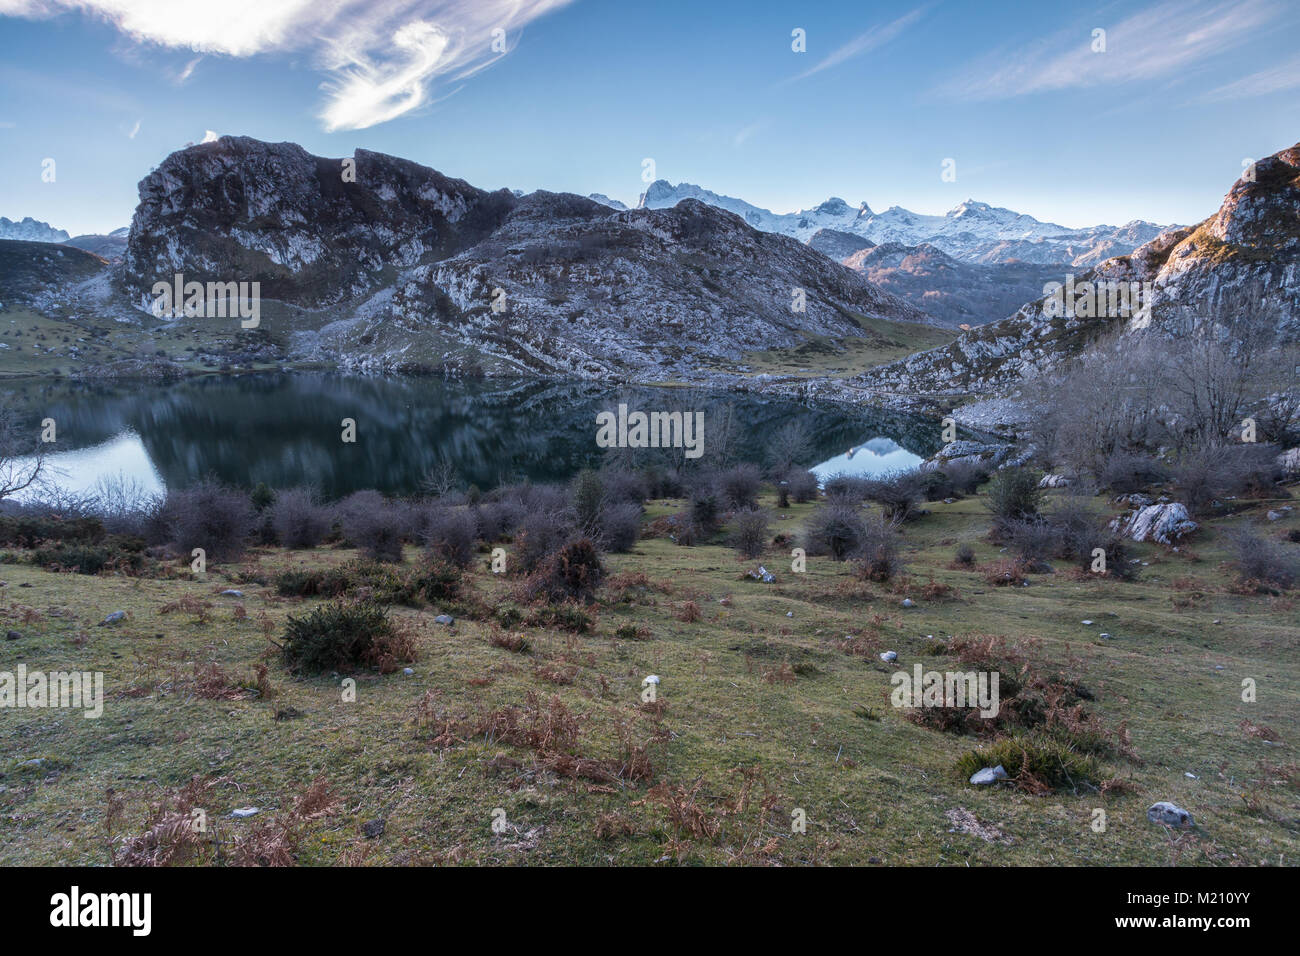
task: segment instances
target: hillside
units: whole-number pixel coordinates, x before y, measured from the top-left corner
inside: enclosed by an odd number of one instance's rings
[[[286,307],[263,321],[264,331],[283,340],[292,358],[365,367],[483,366],[587,377],[686,379],[710,363],[737,359],[748,351],[793,348],[814,336],[845,341],[864,334],[855,316],[923,324],[928,316],[791,238],[754,230],[739,217],[694,200],[666,210],[617,210],[577,195],[537,192],[520,198],[506,190],[488,193],[413,163],[365,151],[355,154],[356,182],[344,181],[342,160],[311,156],[295,145],[228,137],[174,153],[143,181],[123,269],[124,287],[139,309],[147,305],[153,284],[181,271],[189,281],[260,281],[262,296]]]
[[[1300,340],[1300,144],[1256,162],[1253,178],[1246,175],[1233,184],[1218,212],[1195,226],[1176,228],[1139,247],[1130,255],[1112,258],[1076,277],[1076,283],[1149,283],[1153,294],[1149,317],[1049,315],[1047,296],[1029,302],[1010,318],[963,333],[952,343],[876,369],[857,380],[862,387],[931,392],[995,392],[1012,388],[1025,374],[1052,367],[1107,332],[1153,328],[1173,335],[1202,322],[1264,330],[1280,342]]]

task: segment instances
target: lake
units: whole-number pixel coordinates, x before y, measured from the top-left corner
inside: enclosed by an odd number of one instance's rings
[[[174,383],[31,381],[0,387],[0,397],[34,433],[46,417],[55,420],[58,440],[50,460],[57,483],[71,490],[89,490],[99,479],[123,476],[154,492],[209,476],[246,488],[262,482],[275,489],[310,483],[331,500],[368,487],[392,494],[413,494],[430,470],[446,462],[464,487],[473,484],[484,490],[510,481],[563,482],[583,467],[598,467],[607,452],[596,444],[596,415],[625,403],[630,410],[677,410],[702,413],[707,454],[728,443],[736,460],[762,462],[769,437],[790,422],[803,422],[813,446],[805,464],[823,478],[834,473],[873,474],[914,466],[940,448],[937,422],[881,409],[809,404],[790,399],[697,390],[608,386],[602,383],[496,379],[463,381],[426,377],[370,377],[320,371],[196,377]],[[343,442],[344,418],[355,421],[355,442]],[[654,451],[622,449],[634,465]]]

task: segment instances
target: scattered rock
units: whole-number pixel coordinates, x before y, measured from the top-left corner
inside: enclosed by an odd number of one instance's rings
[[[1150,539],[1162,544],[1170,545],[1177,539],[1194,532],[1198,526],[1190,517],[1185,506],[1179,503],[1163,503],[1140,508],[1111,522],[1110,529],[1139,542]]]
[[[1300,473],[1300,447],[1296,447],[1281,453],[1277,459],[1277,463],[1286,471],[1293,474]]]
[[[643,685],[648,685],[650,684],[657,685],[661,682],[659,676],[652,674],[645,677],[642,682]]]
[[[1160,801],[1148,808],[1147,813],[1148,820],[1153,823],[1159,823],[1170,827],[1189,828],[1195,825],[1192,815],[1187,811],[1167,801]]]
[[[221,596],[240,598],[244,597],[243,592],[236,589],[229,589],[221,591]]]
[[[124,620],[126,615],[124,611],[116,611],[109,614],[104,620],[100,622],[98,626],[114,626]]]
[[[1284,506],[1276,510],[1269,510],[1266,515],[1267,519],[1271,522],[1280,520],[1288,514],[1293,509],[1289,506]]]
[[[897,652],[891,650],[891,651],[882,652],[879,656],[881,660],[888,663],[896,661],[898,657]]]
[[[785,615],[789,618],[793,618],[793,615],[794,616],[792,611],[790,611]]]
[[[6,640],[12,641],[17,640],[21,638],[21,634],[15,630],[8,630],[6,633]]]
[[[978,837],[988,842],[995,842],[1005,839],[1005,834],[998,827],[981,823],[974,814],[962,807],[945,811],[945,815],[952,825],[947,832],[954,833],[967,833]]]
[[[747,572],[748,576],[753,579],[766,583],[772,583],[775,577],[764,566],[759,566],[758,570]]]
[[[380,837],[385,832],[386,826],[386,819],[379,818],[365,822],[362,826],[362,832],[366,839],[374,839]]]
[[[230,816],[238,819],[247,818],[255,815],[260,812],[260,808],[254,807],[236,808],[231,812]]]
[[[403,674],[406,676],[411,676],[415,673],[413,669],[409,667],[403,669]]]
[[[1048,488],[1060,488],[1069,487],[1072,483],[1072,479],[1064,475],[1058,474],[1046,474],[1040,481],[1038,485],[1039,489]]]
[[[441,614],[435,618],[435,623],[441,624],[449,626],[454,625],[455,621],[451,615]]]
[[[911,608],[915,607],[915,603],[909,598],[905,598],[902,602],[901,606],[904,608]]]
[[[1099,636],[1102,640],[1110,639],[1111,635],[1106,632],[1102,632]]]
[[[990,785],[995,783],[999,780],[1003,780],[1008,779],[1008,775],[1003,766],[1001,764],[991,768],[986,767],[978,771],[970,777],[969,782],[974,785]]]
[[[1094,623],[1091,619],[1085,619],[1081,621],[1081,624],[1085,626],[1089,626]]]

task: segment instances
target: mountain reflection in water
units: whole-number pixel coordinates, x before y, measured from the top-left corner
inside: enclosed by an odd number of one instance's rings
[[[835,473],[872,474],[913,466],[939,449],[938,428],[934,421],[880,409],[814,404],[760,395],[531,380],[456,381],[423,377],[366,377],[331,373],[299,372],[186,379],[175,384],[30,382],[8,388],[0,396],[33,431],[46,416],[57,421],[58,448],[50,458],[58,485],[88,491],[102,478],[125,476],[149,492],[184,486],[206,476],[248,488],[262,481],[274,489],[310,483],[331,500],[366,487],[394,494],[413,494],[433,467],[448,462],[462,485],[487,489],[508,481],[565,481],[583,467],[599,467],[604,453],[595,443],[595,415],[624,403],[641,410],[690,409],[705,412],[705,449],[733,420],[735,458],[762,463],[769,438],[785,424],[802,422],[812,442],[809,466],[821,479]],[[349,445],[340,440],[345,417],[356,421],[357,442]]]

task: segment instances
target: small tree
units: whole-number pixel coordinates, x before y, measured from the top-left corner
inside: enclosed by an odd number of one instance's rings
[[[45,468],[46,444],[40,440],[40,435],[24,435],[11,409],[0,409],[0,501],[25,489],[39,487]]]

